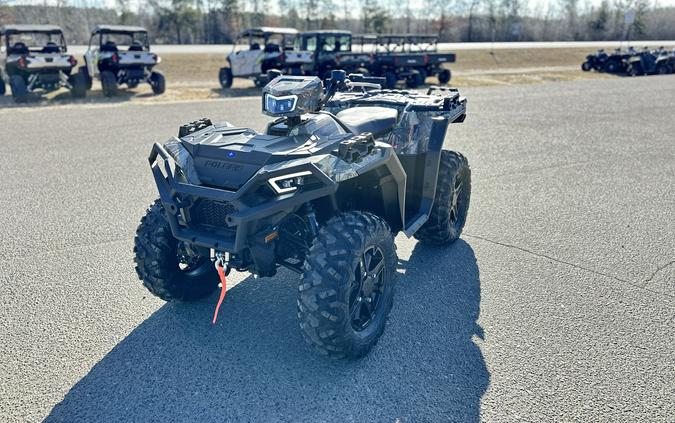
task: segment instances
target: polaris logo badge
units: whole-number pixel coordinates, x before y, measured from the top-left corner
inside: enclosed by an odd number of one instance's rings
[[[230,158],[234,158],[236,155],[237,154],[233,151],[228,151],[227,153],[227,157]]]
[[[241,165],[218,161],[214,160],[207,160],[204,162],[204,166],[210,168],[219,169],[236,172],[241,171],[245,168]]]

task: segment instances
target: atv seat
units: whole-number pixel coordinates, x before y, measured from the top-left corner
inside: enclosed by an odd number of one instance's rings
[[[354,134],[360,134],[366,132],[370,132],[376,138],[391,129],[397,122],[398,113],[396,109],[383,107],[367,106],[369,107],[357,107],[346,109],[337,113],[336,117]]]
[[[11,55],[25,55],[30,53],[29,49],[25,43],[21,42],[16,42],[13,46],[9,48],[8,54]]]
[[[117,44],[113,41],[107,41],[101,46],[100,51],[103,52],[118,52]]]
[[[51,54],[58,53],[60,52],[60,48],[56,43],[52,42],[48,42],[42,49],[42,53],[47,54]]]
[[[143,51],[143,46],[140,42],[136,41],[135,41],[129,46],[128,51]]]

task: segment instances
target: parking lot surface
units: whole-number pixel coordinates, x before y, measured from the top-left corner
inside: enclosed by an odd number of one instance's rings
[[[0,260],[0,421],[90,422],[95,421],[407,422],[474,421],[673,421],[675,412],[675,75],[470,89],[467,122],[449,127],[445,146],[465,153],[473,169],[473,195],[463,239],[445,249],[425,247],[401,235],[397,238],[399,265],[397,293],[387,330],[371,354],[358,362],[328,361],[304,346],[296,321],[297,275],[283,269],[273,279],[257,279],[233,272],[217,326],[210,325],[216,296],[191,304],[167,304],[151,296],[136,278],[132,261],[133,234],[144,209],[157,196],[146,159],[152,143],[176,134],[180,124],[205,116],[259,129],[265,127],[259,97],[158,104],[94,104],[0,109],[1,228]]]

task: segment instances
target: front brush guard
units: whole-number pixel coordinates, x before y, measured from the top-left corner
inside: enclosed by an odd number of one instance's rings
[[[312,163],[308,162],[274,171],[261,170],[236,191],[200,186],[178,181],[172,167],[177,168],[176,162],[161,144],[155,143],[148,159],[163,204],[166,210],[169,223],[175,238],[208,248],[235,253],[240,251],[248,246],[246,241],[253,230],[253,223],[286,210],[292,210],[307,202],[335,193],[339,185],[327,176]],[[239,210],[228,215],[225,222],[234,233],[234,236],[216,236],[211,232],[194,227],[181,225],[178,220],[183,208],[192,206],[192,196],[215,201],[228,202],[236,206]],[[309,191],[277,196],[274,200],[252,207],[248,206],[241,200],[243,196],[265,183],[269,178],[308,170],[324,185]],[[165,176],[160,169],[160,165],[164,166]],[[161,161],[157,160],[159,155]]]

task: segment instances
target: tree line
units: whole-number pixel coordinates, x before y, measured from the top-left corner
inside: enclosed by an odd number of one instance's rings
[[[115,0],[115,8],[103,0],[71,0],[11,2],[0,0],[0,23],[50,23],[62,26],[73,44],[87,43],[90,29],[97,23],[141,25],[149,29],[153,43],[190,44],[232,43],[241,29],[256,26],[285,26],[303,30],[340,28],[359,33],[421,33],[438,35],[440,40],[447,42],[605,40],[622,40],[628,38],[637,40],[675,39],[675,7],[661,7],[649,0],[603,0],[597,7],[575,0],[555,0],[544,6],[529,6],[527,0],[243,0],[151,0],[137,5],[129,0]],[[623,18],[628,10],[635,10],[635,22],[629,26]]]

